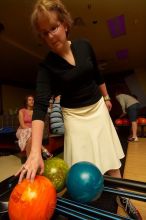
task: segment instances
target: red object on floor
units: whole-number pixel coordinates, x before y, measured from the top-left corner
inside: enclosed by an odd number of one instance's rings
[[[119,126],[119,125],[123,125],[123,123],[122,119],[116,119],[115,122],[115,124]]]
[[[122,119],[123,125],[130,125],[130,121],[126,118],[124,118]]]
[[[140,117],[137,119],[138,124],[146,124],[146,118]]]

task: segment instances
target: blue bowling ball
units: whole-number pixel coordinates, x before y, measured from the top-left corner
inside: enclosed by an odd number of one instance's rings
[[[66,183],[68,193],[73,200],[84,203],[87,203],[99,198],[103,191],[104,187],[104,181],[103,176],[98,168],[93,164],[89,162],[83,161],[81,162],[79,162],[73,165],[70,169],[67,176]]]

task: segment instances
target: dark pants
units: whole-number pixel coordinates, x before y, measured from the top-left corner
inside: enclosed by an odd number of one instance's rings
[[[127,112],[129,119],[131,122],[136,121],[138,114],[140,106],[140,104],[138,103],[136,103],[127,108]]]

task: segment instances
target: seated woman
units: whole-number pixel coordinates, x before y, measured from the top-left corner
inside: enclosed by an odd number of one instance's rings
[[[25,97],[24,103],[24,107],[19,110],[19,116],[18,114],[19,120],[20,125],[18,129],[17,128],[16,136],[18,139],[18,144],[21,150],[22,151],[26,151],[27,158],[30,152],[31,146],[31,137],[32,129],[31,131],[32,122],[32,118],[34,102],[34,97],[31,95],[29,95]],[[42,148],[42,153],[47,155],[47,157],[51,157],[54,156],[50,153],[48,151],[43,145]]]

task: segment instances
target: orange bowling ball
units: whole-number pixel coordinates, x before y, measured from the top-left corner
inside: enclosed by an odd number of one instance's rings
[[[124,118],[122,119],[123,125],[130,125],[130,121],[126,118]]]
[[[29,180],[25,179],[19,184],[16,185],[12,192],[10,196],[8,209],[9,215],[10,220],[49,220],[52,216],[54,212],[56,205],[56,190],[50,180],[43,176],[36,176],[34,182],[30,182]]]
[[[123,125],[123,123],[122,119],[118,118],[120,119],[116,119],[115,122],[115,124],[119,126],[119,125]]]
[[[137,119],[138,124],[146,124],[146,118],[140,117]]]

